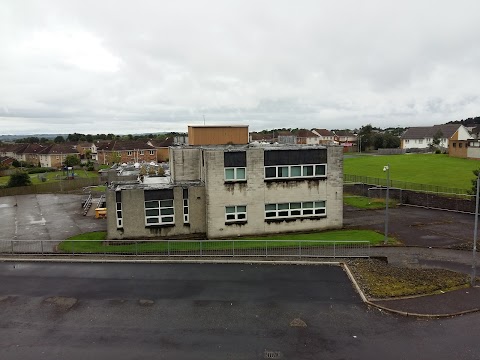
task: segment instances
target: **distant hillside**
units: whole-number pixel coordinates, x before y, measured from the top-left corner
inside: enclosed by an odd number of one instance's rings
[[[460,124],[466,126],[475,126],[479,124],[480,124],[480,116],[476,116],[478,117],[470,118],[469,118],[462,120],[451,121],[446,124]]]
[[[30,137],[34,137],[52,139],[52,140],[59,135],[65,137],[69,135],[67,134],[33,134],[29,135],[25,134],[26,135],[0,135],[0,141],[16,141],[14,140]]]

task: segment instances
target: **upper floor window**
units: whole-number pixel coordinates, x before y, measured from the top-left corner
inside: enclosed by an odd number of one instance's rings
[[[312,164],[310,165],[295,165],[275,166],[271,166],[265,167],[265,179],[280,179],[299,178],[303,178],[326,177],[326,164]]]
[[[242,167],[237,167],[239,168],[225,168],[224,173],[225,171],[225,181],[242,181],[246,180],[246,168]]]
[[[130,156],[134,153],[132,151],[127,151],[127,156]]]
[[[150,150],[149,153],[150,155],[154,155],[155,154],[155,150]]]
[[[144,150],[140,150],[140,155],[144,155]]]
[[[290,150],[268,150],[264,152],[265,179],[268,180],[282,179],[303,178],[326,177],[327,171],[327,152],[325,148],[316,148],[312,149]]]
[[[224,178],[226,182],[241,181],[246,181],[246,151],[233,151],[231,152],[224,152]]]

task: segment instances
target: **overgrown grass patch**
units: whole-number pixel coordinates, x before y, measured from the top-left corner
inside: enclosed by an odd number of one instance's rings
[[[469,286],[469,277],[464,274],[442,269],[424,269],[408,268],[393,266],[379,260],[371,259],[369,260],[354,260],[350,261],[349,266],[357,282],[364,292],[370,298],[392,298],[419,295],[425,295],[437,293],[442,291],[445,292]]]
[[[386,199],[371,198],[360,196],[344,194],[344,204],[357,208],[364,209],[384,209],[386,206]],[[397,206],[398,202],[394,199],[389,199],[389,207],[392,208]]]

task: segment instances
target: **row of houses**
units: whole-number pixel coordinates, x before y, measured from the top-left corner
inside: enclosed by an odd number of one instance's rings
[[[124,141],[120,140],[73,143],[47,144],[5,144],[0,147],[0,157],[5,158],[3,161],[10,163],[14,160],[37,166],[46,167],[61,167],[68,155],[75,156],[81,159],[91,159],[101,164],[110,165],[114,163],[147,162],[163,162],[168,160],[168,147],[175,144],[175,138],[168,138],[164,140],[132,141]]]
[[[406,150],[419,149],[427,149],[431,147],[436,138],[438,142],[437,147],[448,152],[448,156],[473,159],[480,159],[480,127],[474,127],[468,128],[462,125],[456,124],[445,124],[443,125],[436,125],[428,127],[410,127],[401,137],[401,148]]]
[[[325,129],[313,129],[311,130],[301,129],[296,131],[273,131],[270,133],[262,133],[254,132],[250,133],[250,141],[264,142],[268,143],[291,144],[320,145],[342,145],[345,147],[350,147],[357,143],[357,135],[348,131],[332,131]]]

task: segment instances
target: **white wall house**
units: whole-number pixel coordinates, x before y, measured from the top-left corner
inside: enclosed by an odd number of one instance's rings
[[[439,147],[447,149],[449,145],[449,140],[468,140],[471,136],[467,128],[462,125],[456,124],[448,124],[444,125],[436,125],[429,127],[414,127],[408,128],[401,138],[401,149],[425,149],[429,148],[437,134],[441,135]]]

